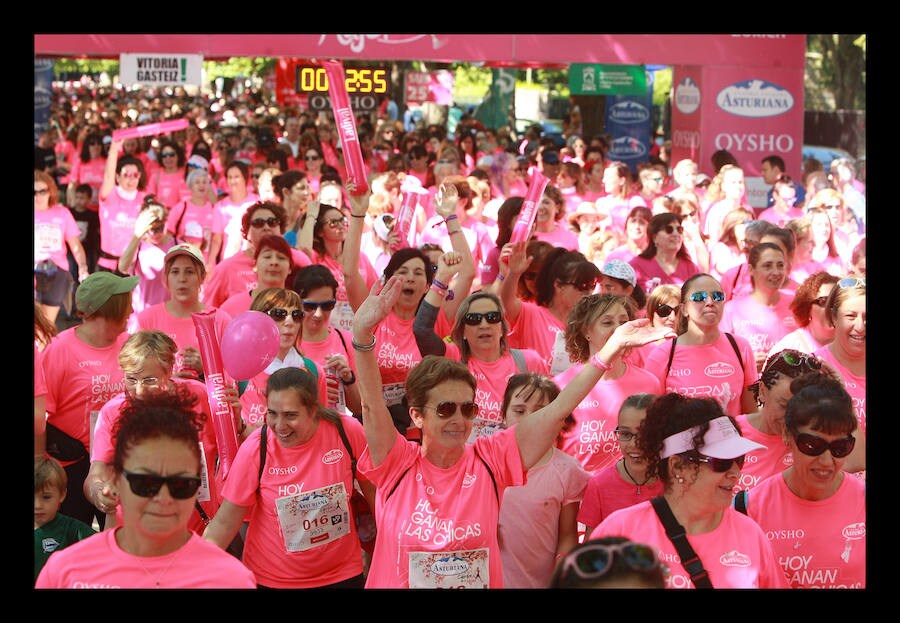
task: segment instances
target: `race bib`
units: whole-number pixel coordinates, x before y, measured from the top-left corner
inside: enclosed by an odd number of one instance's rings
[[[280,497],[275,500],[276,511],[284,540],[285,548],[287,552],[305,551],[334,541],[350,533],[349,497],[342,482],[294,495]]]
[[[384,384],[382,389],[384,402],[388,406],[396,405],[401,403],[405,395],[405,383],[390,383],[388,384]]]
[[[474,588],[485,589],[489,587],[489,552],[487,548],[482,549],[445,552],[409,552],[409,587],[429,589],[448,588]]]
[[[330,323],[334,328],[351,331],[354,314],[353,310],[348,301],[338,301],[330,317]]]

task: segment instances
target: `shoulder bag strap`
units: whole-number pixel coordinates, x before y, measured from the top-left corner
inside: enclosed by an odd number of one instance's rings
[[[665,378],[667,379],[670,370],[674,355],[677,340],[677,336],[672,342],[668,362],[667,364]]]
[[[516,364],[517,368],[520,373],[524,373],[528,372],[526,363],[523,352],[519,349],[510,348],[509,351]]]
[[[742,490],[736,494],[734,498],[734,508],[738,511],[746,515],[748,514],[747,504],[748,496],[748,490]]]
[[[342,441],[350,456],[351,460],[351,469],[354,479],[356,476],[356,469],[357,461],[349,441],[339,417],[337,421],[334,422]]]
[[[260,446],[259,451],[260,457],[259,476],[258,483],[261,479],[266,459],[267,433],[267,425],[265,422],[260,430]]]
[[[731,333],[726,332],[725,334],[732,346],[737,356],[738,360],[740,364],[741,370],[743,370],[744,363],[738,346],[734,337]]]
[[[683,566],[689,573],[696,588],[713,588],[707,572],[703,566],[703,564],[687,540],[685,529],[676,520],[667,502],[662,495],[651,499],[651,503],[666,531],[667,535],[675,547],[681,559]]]

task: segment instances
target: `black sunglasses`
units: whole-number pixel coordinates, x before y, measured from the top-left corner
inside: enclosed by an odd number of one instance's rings
[[[659,231],[664,231],[668,234],[672,234],[676,232],[682,235],[684,228],[680,225],[676,226],[669,224],[663,228]]]
[[[162,152],[161,155],[161,157],[173,157],[177,155],[176,152]]]
[[[729,470],[734,462],[736,463],[739,469],[742,468],[745,462],[745,455],[729,459],[723,459],[701,455],[695,459],[695,461],[708,464],[712,471],[718,473],[723,473]]]
[[[613,562],[616,556],[620,557],[631,571],[646,572],[659,567],[659,561],[654,550],[648,545],[630,542],[611,545],[607,545],[598,543],[585,545],[578,552],[567,554],[561,563],[561,574],[571,570],[581,579],[590,580],[599,578],[607,574],[613,566]]]
[[[274,217],[270,217],[266,219],[260,218],[252,219],[250,225],[256,228],[261,228],[265,225],[268,225],[270,227],[275,227],[279,225],[279,219]]]
[[[577,284],[574,282],[562,282],[562,285],[571,285],[576,289],[582,292],[588,292],[594,290],[597,284],[596,279],[591,281],[583,282]]]
[[[448,401],[443,401],[438,403],[436,407],[423,406],[422,408],[433,408],[439,417],[443,419],[452,417],[456,414],[458,406],[463,417],[469,419],[474,418],[479,412],[479,405],[470,401],[459,403]]]
[[[287,310],[283,308],[273,308],[265,312],[276,321],[282,321],[286,319],[288,314]],[[304,316],[304,311],[296,309],[289,312],[293,321],[297,322],[301,321]]]
[[[319,308],[326,312],[332,311],[336,307],[336,302],[335,298],[330,300],[321,302],[309,301],[303,301],[302,303],[304,310],[314,314],[318,307]]]
[[[170,495],[175,499],[183,500],[192,497],[197,491],[202,483],[200,477],[178,476],[165,477],[156,475],[130,472],[123,469],[123,474],[129,483],[132,493],[140,497],[149,498],[156,496],[159,492],[163,484],[167,485]]]
[[[850,436],[829,442],[822,438],[808,433],[796,433],[794,437],[798,450],[802,453],[809,456],[818,456],[825,452],[826,449],[829,450],[834,458],[843,458],[849,455],[854,449],[856,440],[853,436]]]
[[[490,324],[496,324],[500,322],[502,318],[501,312],[497,311],[492,311],[484,313],[469,312],[464,315],[464,321],[467,325],[474,326],[480,325],[483,318]]]
[[[677,312],[680,307],[680,304],[674,307],[664,304],[658,307],[655,314],[662,318],[667,318],[672,312]]]

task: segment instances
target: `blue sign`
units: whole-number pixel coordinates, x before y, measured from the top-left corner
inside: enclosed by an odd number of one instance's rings
[[[36,146],[40,134],[46,131],[49,127],[50,110],[52,94],[53,67],[54,63],[52,59],[44,59],[34,58],[34,141]]]
[[[642,95],[606,95],[606,116],[605,127],[608,134],[613,138],[607,158],[628,164],[632,171],[636,171],[637,163],[648,162],[652,137],[652,100],[654,72],[647,70],[647,92]]]

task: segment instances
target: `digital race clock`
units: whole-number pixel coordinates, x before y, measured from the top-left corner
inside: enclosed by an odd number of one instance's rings
[[[345,75],[345,87],[348,95],[354,95],[385,94],[388,89],[388,70],[384,68],[354,68],[346,67],[344,71]],[[296,92],[311,94],[328,94],[328,79],[324,68],[313,65],[296,65]]]

